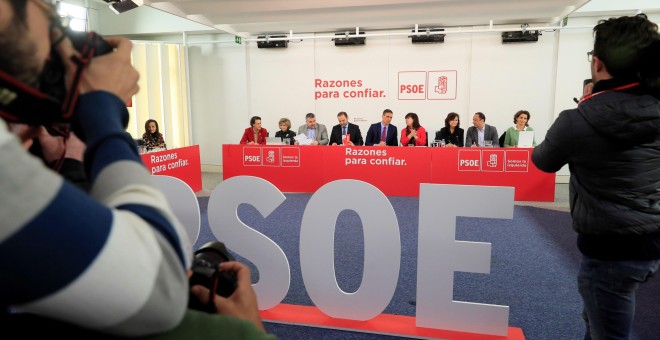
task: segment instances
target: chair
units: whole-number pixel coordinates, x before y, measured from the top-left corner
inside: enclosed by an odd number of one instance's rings
[[[500,147],[504,147],[504,143],[506,134],[506,130],[499,138],[499,145]]]
[[[429,146],[428,133],[428,131],[425,131],[426,137],[426,142],[425,146]]]

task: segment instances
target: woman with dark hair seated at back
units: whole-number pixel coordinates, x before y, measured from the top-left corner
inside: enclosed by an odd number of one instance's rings
[[[142,137],[144,142],[144,146],[148,149],[161,148],[166,149],[166,145],[164,141],[164,137],[162,133],[160,133],[159,128],[157,121],[153,119],[150,119],[145,122],[145,132]]]
[[[405,115],[406,124],[406,128],[401,130],[401,137],[400,139],[401,145],[406,146],[412,145],[417,146],[427,146],[426,130],[421,126],[419,122],[418,115],[412,112]]]
[[[460,126],[460,121],[459,114],[454,112],[450,112],[447,116],[445,120],[445,127],[441,128],[436,134],[435,140],[443,140],[445,143],[445,147],[464,147],[464,130]]]
[[[291,126],[291,121],[287,118],[281,118],[279,121],[279,126],[280,130],[275,133],[275,137],[280,137],[283,142],[285,138],[289,138],[289,144],[292,145],[294,144],[294,138],[296,135],[295,131],[290,130]]]
[[[530,113],[525,110],[519,110],[514,116],[513,121],[515,125],[509,128],[506,132],[504,143],[504,147],[518,147],[519,137],[520,131],[534,131],[529,125]],[[535,138],[533,138],[533,146],[536,146]]]
[[[261,118],[258,116],[253,116],[250,120],[250,127],[246,128],[239,144],[266,144],[266,137],[268,137],[268,133],[266,129],[261,127]]]

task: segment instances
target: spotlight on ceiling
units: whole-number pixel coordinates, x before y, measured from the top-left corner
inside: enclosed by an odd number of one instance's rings
[[[506,31],[501,33],[502,39],[502,44],[511,43],[523,43],[538,42],[538,36],[541,35],[541,31],[537,30],[527,30],[530,26],[527,24],[521,24],[522,31]]]
[[[285,38],[288,36],[284,35],[261,35],[263,36],[258,36],[258,39],[266,39],[257,41],[257,47],[260,48],[287,48],[288,46],[288,41],[290,40],[271,40],[269,39],[278,38]]]
[[[428,28],[424,29],[418,29],[417,33],[415,33],[415,29],[411,31],[416,34],[410,36],[412,44],[429,43],[443,43],[444,41],[445,34],[441,34],[436,32],[442,32],[445,30],[441,28]]]
[[[332,39],[336,46],[350,46],[365,45],[366,37],[360,35],[364,35],[366,33],[361,31],[360,30],[359,35],[358,34],[348,32],[341,33],[335,33],[336,38]]]
[[[143,5],[143,0],[104,0],[105,2],[110,4],[109,6],[111,10],[113,10],[116,14],[120,14],[128,11],[134,9]]]

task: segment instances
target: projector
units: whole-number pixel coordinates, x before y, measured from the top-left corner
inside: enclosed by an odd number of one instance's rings
[[[502,32],[502,43],[516,43],[537,42],[538,40],[538,36],[542,34],[537,30],[533,30],[531,31],[512,31]]]
[[[270,41],[257,41],[257,47],[260,48],[287,48],[288,46],[288,40],[280,40],[272,41],[268,40]],[[258,39],[284,38],[288,37],[285,35],[271,35],[267,36],[265,35],[261,35],[263,36],[258,36]]]
[[[444,41],[445,34],[441,34],[433,33],[431,32],[443,32],[445,29],[427,29],[422,30],[418,30],[417,35],[410,36],[412,44],[425,43],[443,43]],[[412,30],[413,34],[416,30]]]
[[[117,14],[120,14],[128,11],[134,9],[143,5],[143,0],[103,0],[107,3],[110,3],[110,9]]]
[[[336,46],[350,46],[365,45],[366,37],[361,37],[354,35],[343,33],[336,33],[337,38],[332,39]],[[366,34],[363,32],[359,32],[360,35]]]

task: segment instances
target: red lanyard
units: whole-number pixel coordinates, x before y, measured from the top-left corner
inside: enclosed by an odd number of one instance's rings
[[[638,86],[641,84],[639,82],[636,82],[621,86],[612,89],[596,92],[598,93],[593,93],[588,95],[584,97],[579,101],[578,105],[587,100],[592,98],[593,97],[608,91],[618,91]]]

